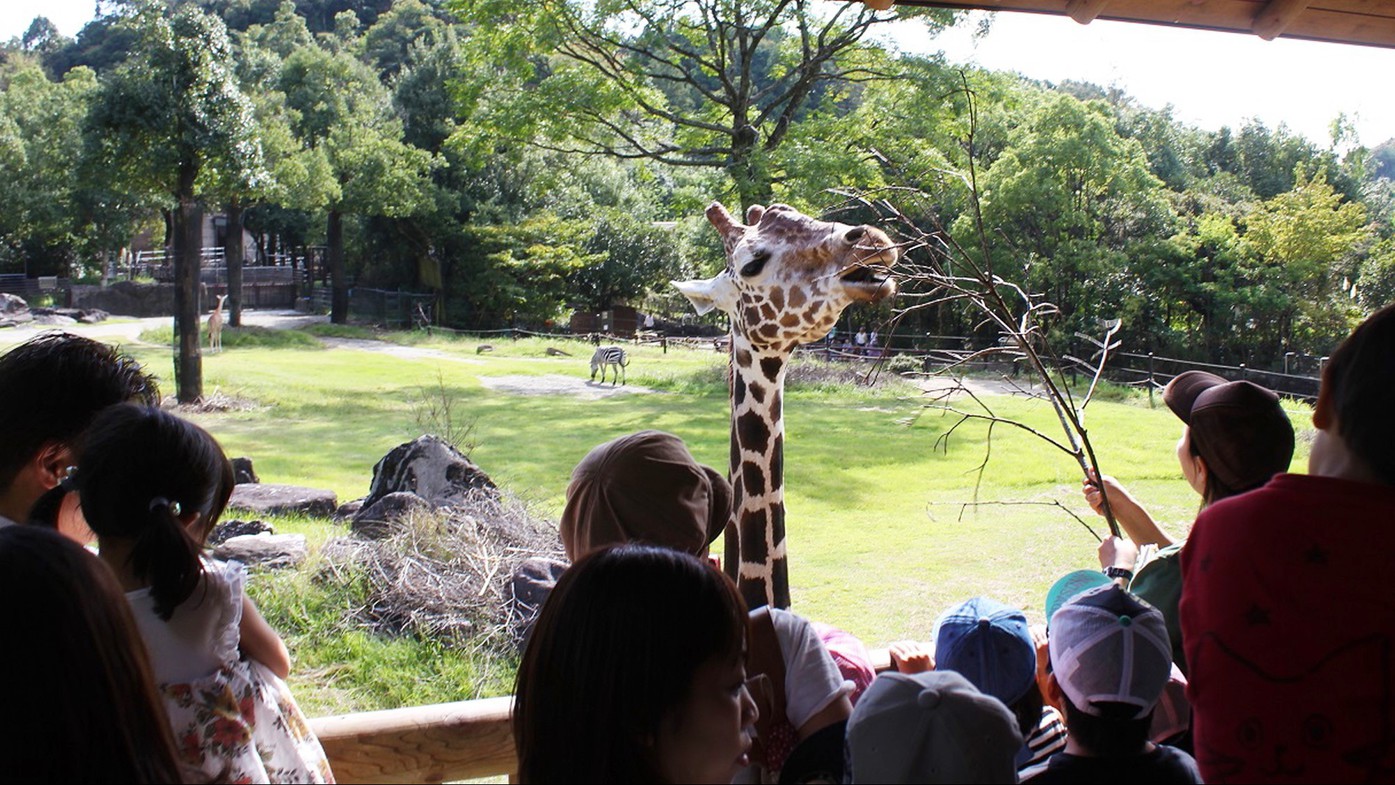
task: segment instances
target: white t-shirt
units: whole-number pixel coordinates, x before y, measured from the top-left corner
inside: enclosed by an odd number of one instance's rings
[[[783,656],[785,668],[785,709],[788,720],[797,729],[804,725],[809,719],[843,695],[851,693],[854,687],[853,683],[844,679],[832,657],[808,620],[790,612],[772,608],[770,614]]]
[[[245,568],[239,563],[204,559],[205,577],[187,600],[176,608],[168,621],[159,618],[154,609],[154,600],[148,588],[128,592],[126,596],[149,654],[155,681],[159,684],[192,682],[208,676],[219,669],[238,660]]]
[[[18,525],[14,522],[0,514],[0,528],[13,525]]]

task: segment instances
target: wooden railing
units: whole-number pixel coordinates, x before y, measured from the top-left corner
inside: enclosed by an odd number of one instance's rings
[[[326,753],[339,783],[431,783],[515,774],[516,760],[510,720],[512,696],[325,717],[310,722]],[[890,659],[887,649],[871,650],[871,662],[879,673],[890,668]]]

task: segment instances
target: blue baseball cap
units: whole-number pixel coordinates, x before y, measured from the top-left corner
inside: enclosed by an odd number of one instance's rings
[[[937,623],[935,658],[937,670],[950,670],[959,673],[982,692],[1010,705],[1020,699],[1034,682],[1036,673],[1036,651],[1024,612],[985,597],[975,597],[948,610]]]

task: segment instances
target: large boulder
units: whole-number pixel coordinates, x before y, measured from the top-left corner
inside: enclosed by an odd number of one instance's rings
[[[419,506],[438,510],[462,506],[467,500],[480,495],[498,499],[498,489],[492,479],[466,456],[447,442],[434,435],[423,435],[412,441],[395,447],[375,465],[369,494],[351,520],[352,529],[368,536],[383,536],[393,522]],[[407,497],[417,497],[419,503]]]
[[[392,450],[375,465],[369,493],[364,502],[364,510],[388,494],[404,492],[417,494],[436,508],[459,505],[472,495],[481,492],[497,497],[498,488],[489,476],[461,452],[442,439],[432,435],[424,435]]]
[[[332,491],[288,485],[243,483],[235,486],[228,506],[263,515],[290,514],[298,513],[318,517],[331,517],[338,506],[336,494]]]

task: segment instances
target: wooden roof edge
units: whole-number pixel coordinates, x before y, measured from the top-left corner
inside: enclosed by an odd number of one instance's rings
[[[894,5],[970,10],[1007,11],[1069,17],[1084,25],[1096,19],[1255,35],[1266,40],[1280,38],[1395,49],[1395,2],[1329,2],[1323,7],[1315,7],[1306,0],[1271,0],[1266,3],[1249,2],[1167,3],[1112,2],[1108,0],[1005,0],[989,1],[895,0]],[[884,10],[893,6],[892,0],[829,0],[833,2],[863,2],[871,7]]]

